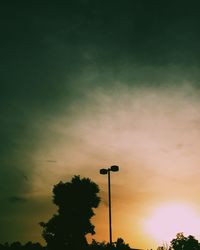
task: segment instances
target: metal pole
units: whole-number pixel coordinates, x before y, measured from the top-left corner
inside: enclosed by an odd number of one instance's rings
[[[109,209],[109,232],[110,240],[110,244],[112,244],[112,231],[111,216],[111,193],[110,178],[110,170],[108,170],[108,195]]]

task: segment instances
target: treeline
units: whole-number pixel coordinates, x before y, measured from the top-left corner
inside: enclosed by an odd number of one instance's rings
[[[98,242],[94,240],[93,240],[91,244],[87,244],[87,246],[85,246],[84,250],[125,250],[129,250],[131,249],[128,244],[126,244],[122,238],[118,238],[116,242],[114,242],[111,246],[109,243],[103,242]],[[42,246],[40,243],[36,242],[38,243],[27,242],[27,243],[23,245],[19,242],[14,242],[10,244],[6,243],[4,244],[0,244],[0,250],[46,250],[49,248],[46,246]],[[78,250],[83,250],[81,249],[75,249]],[[59,250],[61,249],[56,249]]]
[[[18,242],[14,242],[10,244],[9,243],[1,244],[0,245],[0,250],[43,250],[46,248],[44,247],[39,243],[36,243],[28,242],[25,244],[24,245],[17,241]]]
[[[89,246],[88,244],[88,250],[129,250],[131,249],[128,243],[127,245],[122,238],[118,238],[116,242],[114,242],[111,246],[109,243],[103,242],[98,242],[94,240],[92,242]]]

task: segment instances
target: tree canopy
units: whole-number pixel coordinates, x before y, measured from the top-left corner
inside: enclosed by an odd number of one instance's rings
[[[95,233],[94,227],[95,226],[91,224],[90,220],[94,213],[93,208],[97,208],[99,204],[100,200],[98,195],[99,191],[99,188],[97,184],[93,182],[88,178],[80,178],[80,176],[74,176],[71,181],[65,183],[61,182],[54,186],[53,191],[53,202],[58,208],[57,213],[53,215],[51,219],[47,223],[41,222],[40,224],[43,228],[43,236],[47,243],[47,249],[58,249],[60,250],[65,249],[83,249],[87,246],[86,235]]]
[[[183,233],[178,233],[176,237],[176,238],[171,241],[171,248],[174,250],[200,250],[200,243],[196,240],[194,236],[190,235],[187,237],[184,236]]]

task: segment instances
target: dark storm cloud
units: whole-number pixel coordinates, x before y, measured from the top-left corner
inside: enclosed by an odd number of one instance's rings
[[[55,111],[56,107],[63,95],[70,100],[77,90],[78,83],[73,81],[73,77],[83,72],[81,70],[98,69],[102,72],[106,69],[114,75],[121,71],[125,67],[137,65],[165,65],[177,63],[184,64],[198,63],[199,45],[198,47],[199,33],[198,27],[199,19],[197,4],[188,6],[184,1],[171,3],[167,2],[163,3],[157,1],[153,3],[146,1],[124,1],[108,1],[77,1],[63,4],[62,2],[45,4],[29,4],[8,6],[3,16],[3,34],[2,58],[4,65],[2,70],[3,86],[2,101],[9,103],[8,107],[13,111],[12,103],[18,103],[30,105],[31,109],[36,108],[38,113],[38,109]],[[79,86],[83,88],[87,86]]]

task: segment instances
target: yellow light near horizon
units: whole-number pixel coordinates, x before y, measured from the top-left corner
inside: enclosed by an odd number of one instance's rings
[[[167,204],[155,209],[155,210],[151,217],[145,221],[145,231],[152,237],[156,240],[158,244],[162,244],[164,242],[170,243],[173,238],[175,238],[177,233],[182,232],[186,236],[190,235],[197,236],[200,234],[200,217],[191,206],[184,204]]]

